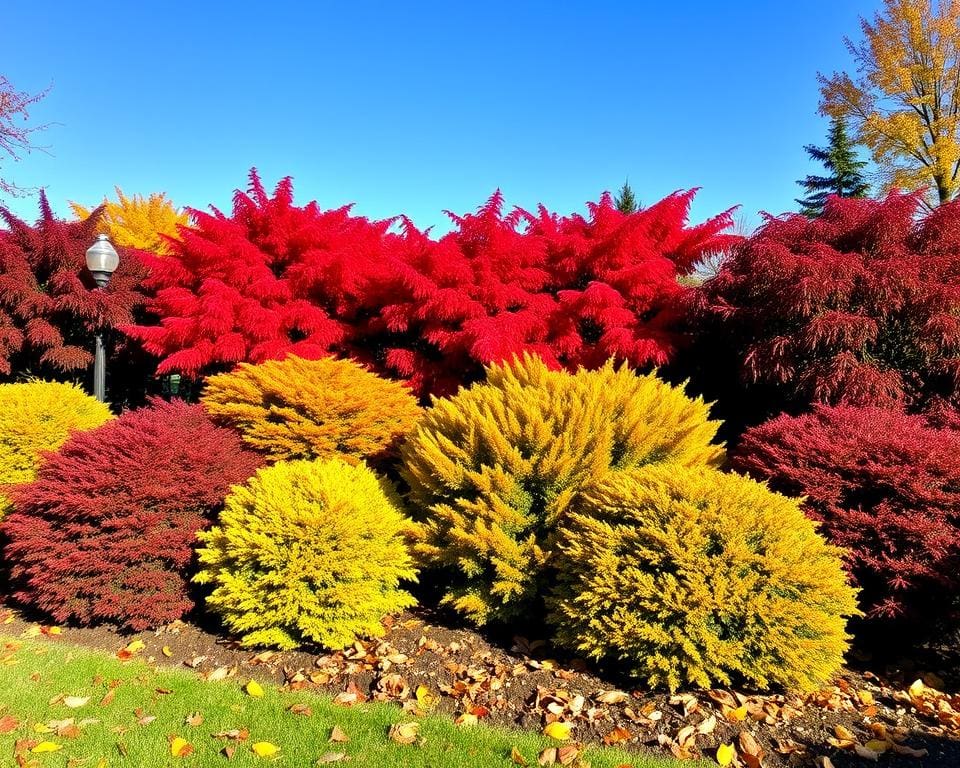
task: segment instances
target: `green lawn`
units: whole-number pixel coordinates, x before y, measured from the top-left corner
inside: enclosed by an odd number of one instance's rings
[[[330,761],[329,765],[419,768],[456,768],[516,765],[510,756],[514,746],[531,767],[537,766],[537,756],[544,747],[559,745],[540,735],[474,726],[457,726],[448,718],[431,715],[416,717],[388,704],[336,705],[327,697],[266,687],[263,697],[253,697],[244,692],[244,678],[210,683],[186,671],[158,669],[136,660],[124,663],[107,654],[73,646],[58,639],[23,640],[0,636],[0,733],[0,765],[14,765],[15,745],[21,740],[21,751],[38,767],[83,768],[178,766],[249,766],[269,764],[306,768],[345,752],[350,761]],[[675,768],[682,764],[665,758],[642,757],[613,749],[590,749],[582,758],[593,768]],[[391,724],[417,720],[420,725],[420,741],[412,745],[395,744],[387,735]],[[25,750],[22,739],[59,745],[59,751],[35,753]],[[192,753],[176,758],[171,753],[171,740],[177,736],[190,744]],[[280,748],[274,757],[257,757],[252,746],[262,741]],[[216,738],[214,733],[249,730],[247,740]],[[329,744],[332,727],[338,726],[350,741]],[[289,711],[295,703],[310,707],[307,715]],[[221,750],[227,746],[236,748],[231,759]],[[40,733],[51,724],[62,732]],[[186,722],[196,712],[203,721]]]

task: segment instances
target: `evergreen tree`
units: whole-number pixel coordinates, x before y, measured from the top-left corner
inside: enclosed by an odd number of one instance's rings
[[[625,181],[614,201],[616,209],[622,213],[627,214],[636,212],[640,206],[633,193],[632,189],[627,181]]]
[[[804,179],[797,182],[807,193],[806,197],[795,201],[801,205],[801,212],[810,217],[821,214],[828,195],[834,194],[842,197],[865,198],[869,191],[869,186],[862,173],[862,169],[868,164],[858,158],[853,143],[847,133],[844,119],[832,119],[828,139],[829,144],[825,149],[808,144],[804,148],[810,158],[823,164],[829,174],[828,176],[809,175]]]

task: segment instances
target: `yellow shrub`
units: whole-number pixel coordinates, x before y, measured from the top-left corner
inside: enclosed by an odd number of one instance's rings
[[[169,247],[162,235],[173,237],[178,235],[177,225],[189,225],[188,214],[178,211],[164,193],[154,193],[146,197],[135,195],[128,199],[118,186],[116,187],[117,201],[105,201],[106,208],[102,220],[105,232],[115,244],[161,254],[167,253]],[[87,218],[92,210],[77,203],[70,203],[74,213],[80,219]]]
[[[848,644],[846,618],[857,614],[855,590],[847,584],[839,548],[827,544],[799,508],[799,501],[776,493],[749,478],[705,468],[660,465],[612,474],[583,494],[577,512],[568,516],[560,535],[556,588],[548,602],[558,642],[580,653],[617,662],[651,686],[713,686],[744,682],[762,689],[774,685],[807,690],[828,682],[840,667]]]
[[[350,465],[339,459],[322,460],[281,462],[262,469],[245,485],[235,487],[227,499],[217,527],[197,534],[202,546],[197,552],[201,569],[194,581],[215,586],[206,602],[247,645],[266,645],[288,650],[308,641],[338,650],[360,637],[383,635],[382,617],[413,605],[415,600],[398,586],[401,579],[414,580],[416,573],[405,539],[412,523],[404,517],[394,488],[363,465]]]
[[[75,384],[39,381],[0,385],[0,487],[28,482],[34,479],[42,452],[58,450],[74,430],[93,429],[113,417],[108,407],[87,394]],[[7,512],[10,502],[0,494],[0,517]]]
[[[686,465],[717,464],[723,460],[723,448],[711,443],[720,424],[708,420],[708,406],[651,375],[641,376],[626,368],[616,370],[612,364],[596,371],[565,372],[549,370],[539,358],[526,356],[521,360],[488,368],[487,381],[434,403],[402,450],[402,472],[424,525],[416,551],[424,564],[446,568],[449,579],[444,601],[480,625],[493,618],[508,619],[528,609],[540,589],[540,577],[549,558],[551,533],[581,489],[610,470],[628,468],[669,459]]]
[[[421,414],[421,409],[407,387],[400,383],[379,377],[353,361],[328,358],[309,360],[291,356],[281,360],[255,364],[242,363],[232,372],[209,377],[202,400],[206,409],[217,421],[239,429],[247,443],[277,459],[326,457],[339,454],[359,459],[375,459],[390,454],[411,430]]]

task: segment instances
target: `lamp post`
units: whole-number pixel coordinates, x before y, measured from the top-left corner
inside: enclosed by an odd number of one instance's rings
[[[112,274],[117,268],[119,264],[119,257],[106,234],[99,234],[95,243],[86,252],[86,264],[99,290],[103,290],[108,283]],[[102,330],[98,329],[95,336],[94,387],[94,395],[100,402],[105,402],[106,398],[105,383],[106,371],[105,350]]]

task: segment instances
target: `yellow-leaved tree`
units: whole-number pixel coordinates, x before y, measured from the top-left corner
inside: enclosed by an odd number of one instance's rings
[[[164,193],[153,193],[146,197],[140,195],[126,196],[120,188],[116,187],[117,201],[104,200],[105,209],[101,221],[106,233],[115,244],[161,254],[166,253],[169,247],[163,236],[177,236],[177,225],[186,226],[189,222],[188,214],[177,209]],[[92,209],[71,201],[71,208],[77,217],[83,219],[90,215]]]
[[[871,20],[861,19],[863,42],[845,41],[858,68],[855,78],[844,72],[818,76],[821,87],[821,114],[844,119],[855,130],[858,140],[870,149],[886,188],[907,190],[928,189],[935,191],[937,204],[954,199],[960,189],[960,77],[960,0],[884,0],[884,9]]]

